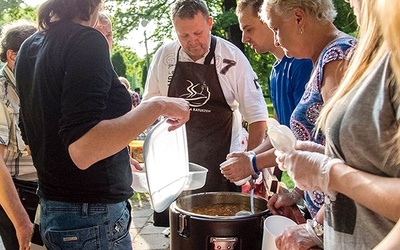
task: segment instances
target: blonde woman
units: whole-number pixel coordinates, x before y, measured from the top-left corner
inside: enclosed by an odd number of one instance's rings
[[[320,190],[329,194],[325,201],[326,210],[324,224],[324,247],[328,249],[372,249],[383,239],[394,226],[399,217],[400,205],[400,192],[394,191],[400,189],[400,183],[397,178],[400,177],[400,166],[398,144],[394,140],[399,130],[400,114],[399,85],[392,71],[390,51],[383,39],[374,8],[375,1],[358,0],[361,6],[360,23],[360,39],[350,65],[338,90],[322,110],[317,124],[326,134],[325,154],[307,151],[309,145],[299,144],[297,150],[290,154],[283,154],[276,158],[281,167],[287,169],[297,185],[306,190]]]
[[[384,38],[392,52],[391,63],[393,68],[400,69],[400,31],[398,28],[400,24],[400,1],[381,0],[377,2],[377,14],[378,14]],[[399,248],[400,242],[400,219],[396,225],[380,244],[373,249],[375,250],[394,250]],[[397,81],[400,82],[400,73],[399,69],[394,71]],[[397,140],[397,147],[400,148],[400,140]],[[400,135],[400,129],[396,138],[398,139]],[[399,160],[400,154],[397,155]]]

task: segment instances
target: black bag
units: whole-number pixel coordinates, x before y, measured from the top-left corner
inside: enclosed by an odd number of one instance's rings
[[[14,183],[20,198],[21,202],[28,214],[31,221],[32,222],[34,223],[36,212],[37,207],[39,203],[39,198],[37,194],[38,183],[37,182],[20,180],[13,178]],[[40,236],[40,234],[39,225],[35,224],[34,232],[32,238],[31,242],[35,244],[43,246],[43,242]]]

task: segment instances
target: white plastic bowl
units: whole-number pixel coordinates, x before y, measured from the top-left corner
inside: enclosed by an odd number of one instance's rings
[[[208,170],[206,168],[194,163],[189,163],[189,175],[188,175],[186,183],[184,187],[184,190],[193,190],[198,189],[204,186],[206,181],[206,178]],[[144,193],[149,193],[146,172],[144,171],[132,171],[133,179],[132,188],[133,188],[135,192]]]
[[[204,186],[206,181],[206,178],[208,170],[206,168],[194,163],[189,163],[189,176],[186,183],[184,187],[184,190],[193,190],[198,189]]]

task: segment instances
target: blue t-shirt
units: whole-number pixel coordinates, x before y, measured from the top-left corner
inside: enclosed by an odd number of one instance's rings
[[[270,94],[272,103],[279,122],[289,127],[290,125],[290,116],[300,100],[304,92],[306,83],[308,82],[313,66],[311,59],[297,59],[284,56],[280,61],[275,62],[270,75]]]

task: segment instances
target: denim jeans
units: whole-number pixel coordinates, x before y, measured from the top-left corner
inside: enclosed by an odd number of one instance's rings
[[[129,232],[131,217],[131,207],[128,201],[112,204],[69,203],[40,199],[41,209],[40,225],[41,235],[47,249],[122,249],[120,250],[132,249],[131,238]]]

